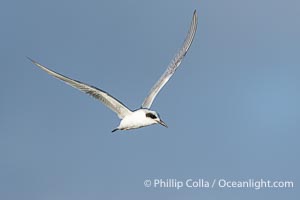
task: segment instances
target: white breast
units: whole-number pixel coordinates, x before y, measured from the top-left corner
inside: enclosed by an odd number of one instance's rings
[[[156,123],[154,120],[147,117],[144,109],[140,109],[133,112],[129,115],[128,115],[122,119],[118,128],[122,130],[126,130],[131,129],[138,128],[154,124]]]

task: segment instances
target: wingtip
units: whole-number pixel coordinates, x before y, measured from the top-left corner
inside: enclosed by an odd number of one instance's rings
[[[193,17],[196,18],[197,18],[197,13],[196,8],[193,13]]]
[[[35,64],[36,63],[38,63],[36,61],[27,56],[25,57],[30,61]]]
[[[30,57],[26,56],[27,59],[31,61],[33,61]]]

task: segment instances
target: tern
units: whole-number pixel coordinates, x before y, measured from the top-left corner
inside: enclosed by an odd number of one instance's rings
[[[150,110],[150,108],[155,98],[159,92],[172,76],[181,63],[192,43],[197,29],[197,14],[195,9],[193,14],[192,21],[189,30],[181,48],[175,56],[171,61],[166,70],[160,78],[155,84],[150,91],[147,96],[144,100],[140,108],[136,110],[131,110],[127,107],[121,102],[117,99],[108,93],[98,88],[88,84],[75,80],[51,70],[39,63],[32,59],[27,57],[31,62],[52,76],[81,91],[92,96],[101,102],[109,108],[116,113],[121,120],[119,126],[111,131],[114,132],[120,130],[127,130],[139,128],[155,124],[160,124],[163,126],[168,127],[161,119],[159,115],[156,111]]]

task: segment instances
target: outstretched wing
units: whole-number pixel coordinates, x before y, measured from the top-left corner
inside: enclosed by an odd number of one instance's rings
[[[45,71],[49,74],[71,86],[78,89],[83,92],[90,95],[103,103],[109,108],[117,114],[120,119],[122,119],[127,115],[131,113],[132,113],[125,105],[115,98],[106,92],[95,87],[67,77],[63,75],[49,69],[39,63],[35,61],[30,58],[28,58],[30,61],[40,68]]]
[[[197,16],[196,11],[195,9],[193,16],[189,31],[181,48],[179,51],[172,60],[165,72],[155,84],[150,91],[148,95],[145,99],[142,105],[142,108],[150,108],[156,96],[162,88],[168,81],[175,72],[177,68],[178,68],[191,45],[195,35],[197,27]]]

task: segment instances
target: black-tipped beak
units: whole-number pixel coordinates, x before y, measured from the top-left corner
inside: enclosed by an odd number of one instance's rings
[[[169,127],[161,120],[159,120],[158,123],[167,128]]]

